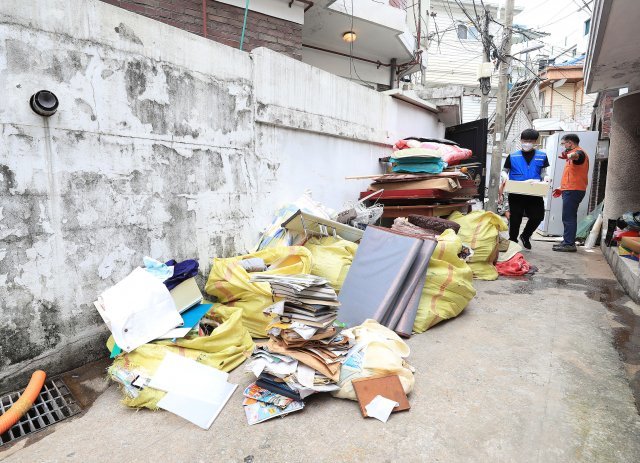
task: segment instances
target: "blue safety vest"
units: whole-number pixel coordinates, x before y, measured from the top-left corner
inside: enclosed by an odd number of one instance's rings
[[[523,181],[532,179],[540,181],[542,177],[541,174],[547,158],[546,153],[536,150],[533,158],[528,165],[521,150],[510,154],[510,159],[511,167],[509,173],[509,180]]]

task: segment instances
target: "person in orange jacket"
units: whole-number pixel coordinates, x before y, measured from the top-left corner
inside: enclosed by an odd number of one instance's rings
[[[559,158],[566,161],[561,182],[561,186],[553,192],[553,197],[558,197],[562,196],[563,203],[562,218],[564,228],[563,239],[562,243],[553,246],[553,251],[564,252],[576,252],[575,240],[577,227],[577,213],[580,202],[584,199],[588,185],[589,163],[589,158],[586,152],[579,147],[580,139],[576,134],[565,134],[561,140],[561,144],[565,147]]]

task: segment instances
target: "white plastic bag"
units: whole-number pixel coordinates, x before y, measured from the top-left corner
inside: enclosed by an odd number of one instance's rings
[[[338,383],[340,390],[332,393],[335,397],[354,400],[358,400],[352,385],[353,379],[379,375],[392,374],[398,375],[404,390],[408,395],[413,389],[415,380],[413,373],[414,369],[404,360],[410,355],[410,350],[407,344],[393,331],[381,325],[376,320],[368,319],[361,325],[343,331],[342,334],[355,340],[355,345],[351,350],[348,357],[342,366]]]

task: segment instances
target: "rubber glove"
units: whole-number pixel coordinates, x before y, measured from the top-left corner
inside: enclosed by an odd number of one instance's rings
[[[555,198],[557,198],[561,196],[562,194],[562,190],[560,189],[554,189],[552,193],[552,196]]]

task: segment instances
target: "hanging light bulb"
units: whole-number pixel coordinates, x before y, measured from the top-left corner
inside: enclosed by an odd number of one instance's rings
[[[348,31],[344,33],[342,37],[345,42],[350,43],[355,41],[357,37],[356,33],[352,31]]]

